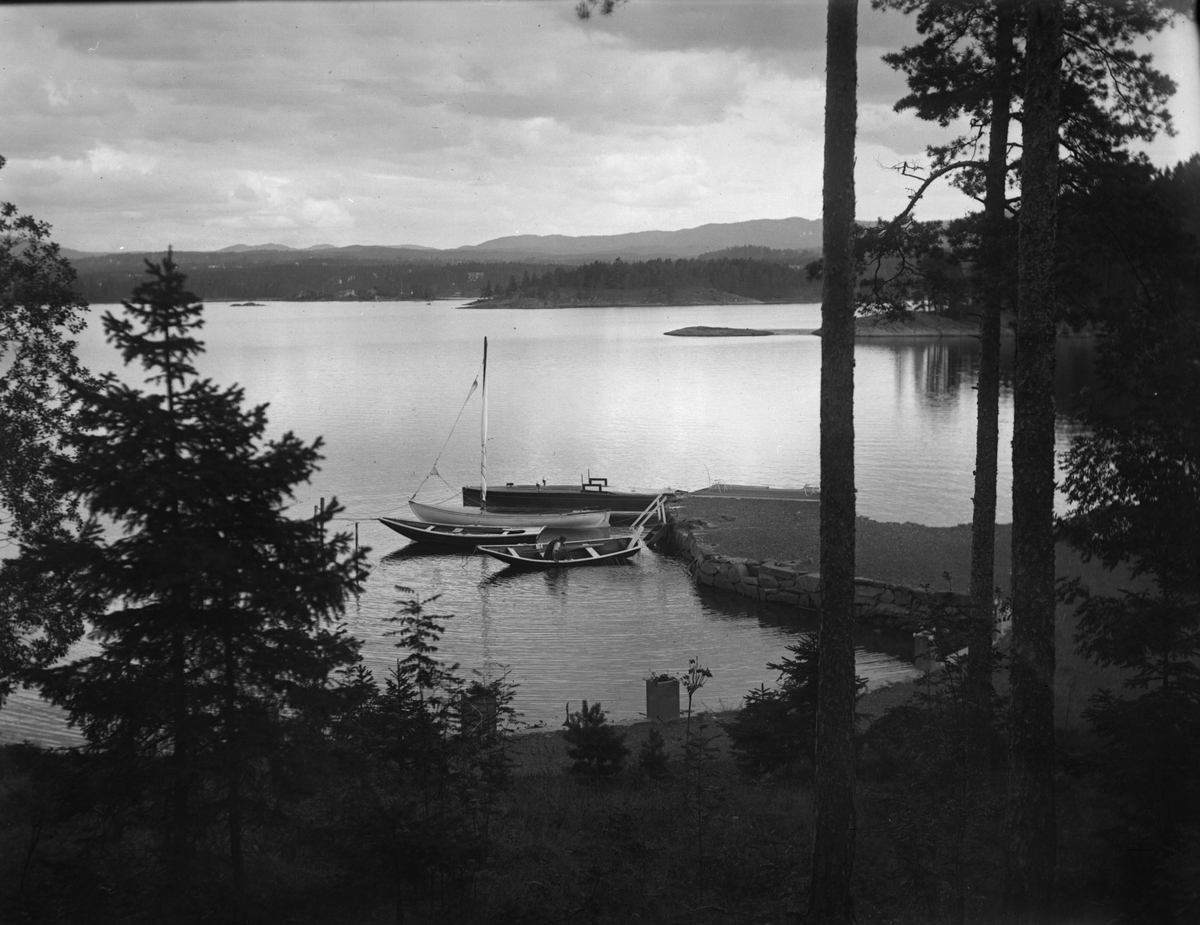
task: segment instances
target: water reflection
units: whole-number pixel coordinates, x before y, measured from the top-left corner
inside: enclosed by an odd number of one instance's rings
[[[405,560],[451,556],[456,555],[466,558],[474,555],[474,552],[455,552],[442,549],[427,544],[415,543],[410,542],[406,545],[389,552],[380,559],[384,562],[391,562]]]
[[[856,354],[867,359],[876,353],[886,355],[895,373],[894,383],[897,393],[910,393],[925,405],[938,405],[948,400],[957,401],[974,389],[979,373],[980,349],[978,339],[971,337],[921,338],[916,337],[861,339],[856,345]],[[1071,336],[1058,338],[1055,349],[1056,361],[1055,398],[1059,412],[1068,416],[1076,408],[1080,391],[1094,384],[1094,343],[1086,337]],[[1000,356],[1001,400],[1011,400],[1014,381],[1016,354],[1015,337],[1002,338]]]
[[[680,562],[645,553],[631,566],[558,573],[515,573],[484,557],[437,553],[405,544],[373,518],[408,511],[404,502],[428,474],[478,366],[482,334],[492,335],[490,469],[497,480],[571,481],[589,470],[625,487],[697,489],[715,480],[796,487],[819,479],[819,338],[799,335],[764,338],[670,338],[663,332],[690,325],[809,329],[820,326],[818,305],[694,306],[643,309],[579,309],[568,312],[458,311],[454,304],[290,303],[249,311],[210,305],[201,372],[223,386],[240,382],[250,403],[269,403],[271,433],[325,438],[323,471],[298,491],[294,510],[306,514],[324,497],[338,496],[362,528],[362,543],[378,547],[365,590],[346,616],[369,664],[381,676],[397,657],[389,621],[399,611],[397,584],[413,590],[449,619],[441,654],[471,670],[512,673],[526,717],[557,725],[566,700],[600,699],[615,719],[634,719],[644,708],[642,678],[654,671],[683,672],[690,657],[699,657],[715,674],[701,693],[707,706],[736,705],[747,690],[776,680],[765,664],[779,660],[788,641],[813,626],[792,612],[696,591]],[[859,513],[877,520],[952,526],[970,520],[979,344],[972,338],[861,340],[856,346],[856,473]],[[1090,344],[1077,338],[1059,341],[1056,397],[1063,412],[1090,378]],[[451,492],[478,479],[478,433],[473,423],[453,436],[438,467]],[[859,672],[878,679],[905,672],[910,642],[866,634],[859,639]],[[26,691],[0,714],[0,736],[49,727],[46,713]],[[96,372],[114,369],[140,386],[140,373],[123,370],[97,324],[81,336],[81,359]],[[1014,341],[1002,341],[1001,446],[1011,442]],[[1011,520],[1011,467],[1003,449],[998,486],[1000,521]],[[571,408],[569,416],[546,412],[549,392]],[[1060,417],[1059,450],[1075,429]]]
[[[496,481],[572,481],[589,471],[631,488],[699,488],[717,481],[796,486],[819,481],[819,338],[805,335],[729,339],[664,337],[665,331],[694,324],[811,330],[821,323],[817,305],[691,306],[637,309],[582,309],[560,312],[460,311],[453,304],[291,303],[249,311],[209,306],[203,372],[223,384],[239,382],[251,402],[269,402],[272,429],[326,439],[324,470],[297,497],[298,510],[310,510],[322,496],[338,495],[355,520],[404,512],[403,502],[428,474],[479,364],[482,334],[491,334],[489,468]],[[856,346],[856,461],[860,513],[873,518],[950,526],[970,519],[978,342],[973,338],[862,339]],[[478,480],[477,403],[442,454],[438,467],[449,493]],[[1058,401],[1065,412],[1088,377],[1087,341],[1065,338],[1059,342]],[[97,372],[112,368],[119,358],[91,328],[81,339],[81,356]],[[1001,441],[1012,412],[1013,338],[1002,340]],[[1010,520],[1008,459],[1001,453],[999,518]],[[559,397],[570,414],[546,414],[546,394]]]
[[[393,640],[382,633],[397,609],[396,594],[387,592],[394,584],[414,589],[419,596],[435,588],[441,593],[432,609],[448,616],[440,654],[486,676],[506,675],[518,685],[517,706],[528,723],[556,724],[568,701],[599,700],[613,721],[634,721],[645,711],[643,678],[656,671],[683,672],[690,657],[697,657],[715,673],[697,706],[714,709],[734,707],[750,688],[777,680],[766,664],[779,660],[787,641],[800,633],[815,631],[815,622],[787,608],[756,606],[751,602],[703,593],[694,586],[682,562],[647,550],[625,566],[535,572],[510,569],[484,557],[386,555],[380,561],[348,627],[365,642],[363,656],[377,674],[394,660]],[[890,641],[866,632],[860,642],[860,671],[877,684],[911,673],[911,640]]]

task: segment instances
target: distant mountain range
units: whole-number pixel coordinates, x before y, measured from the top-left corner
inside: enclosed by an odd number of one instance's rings
[[[574,236],[556,235],[513,235],[448,250],[414,245],[356,245],[341,247],[320,244],[300,249],[273,243],[258,245],[234,244],[213,252],[188,252],[193,258],[201,254],[250,257],[260,264],[278,257],[293,260],[298,256],[318,255],[359,261],[398,259],[487,261],[576,264],[596,260],[646,260],[658,258],[691,258],[736,247],[755,246],[786,250],[812,251],[821,249],[821,221],[793,218],[709,224],[675,231],[650,231],[611,235]],[[140,268],[142,256],[155,256],[124,251],[107,254],[62,248],[62,254],[73,261],[101,258],[111,268],[115,258],[131,258]]]
[[[214,253],[235,253],[281,251],[296,253],[347,250],[364,246],[358,245],[343,248],[328,244],[318,244],[303,248],[297,248],[287,245],[270,243],[261,245],[250,245],[240,244],[232,245],[222,248]],[[384,250],[427,250],[432,251],[437,249],[423,247],[418,245],[403,245],[399,246],[382,246]]]
[[[706,225],[690,229],[576,237],[521,235],[446,250],[415,246],[354,245],[345,247],[314,246],[300,249],[274,243],[258,245],[236,244],[211,252],[174,251],[174,257],[193,291],[207,300],[422,299],[478,296],[486,292],[511,292],[527,279],[542,279],[548,271],[585,269],[595,263],[608,265],[618,258],[631,265],[659,259],[676,261],[674,266],[635,276],[660,280],[637,285],[680,290],[686,286],[730,289],[730,294],[752,299],[799,300],[810,298],[812,285],[804,278],[803,267],[820,255],[821,223],[798,218]],[[78,292],[91,303],[113,303],[125,298],[145,276],[145,260],[159,261],[163,254],[121,252],[100,255],[62,249],[76,270]],[[754,259],[757,269],[740,275],[716,268],[718,263]],[[578,284],[589,290],[600,285],[596,272]],[[693,260],[706,264],[705,268],[685,268],[679,265]],[[661,299],[678,297],[655,292],[640,297]],[[632,286],[630,274],[619,274],[623,286]],[[618,278],[604,275],[607,289]]]
[[[807,250],[821,249],[822,222],[795,217],[794,218],[705,225],[676,231],[651,231],[622,234],[572,237],[561,235],[519,235],[493,239],[477,245],[456,248],[454,254],[467,254],[477,259],[484,255],[489,258],[511,260],[516,259],[559,260],[575,263],[582,258],[590,260],[677,258],[688,258],[739,246],[760,246],[778,249]]]

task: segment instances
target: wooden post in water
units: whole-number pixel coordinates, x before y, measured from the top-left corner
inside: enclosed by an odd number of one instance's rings
[[[359,597],[359,587],[363,577],[361,565],[358,559],[359,541],[359,522],[356,521],[354,525],[354,548],[356,568],[356,573],[355,596],[357,601]]]

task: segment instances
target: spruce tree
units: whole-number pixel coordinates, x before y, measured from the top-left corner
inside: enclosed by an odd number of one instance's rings
[[[329,673],[357,659],[357,643],[333,624],[356,581],[358,561],[345,535],[324,536],[324,524],[338,511],[335,503],[314,520],[289,517],[285,506],[295,486],[308,480],[318,465],[320,440],[308,445],[290,433],[265,442],[266,406],[244,409],[241,388],[220,388],[196,372],[202,309],[169,254],[161,264],[146,263],[150,278],[135,290],[122,318],[107,313],[104,330],[127,364],[138,363],[147,373],[147,390],[131,388],[110,374],[96,386],[74,381],[84,432],[69,439],[73,454],[56,468],[62,488],[78,495],[89,517],[81,540],[64,540],[38,551],[40,563],[69,575],[74,595],[98,612],[93,624],[100,652],[43,673],[39,679],[47,698],[66,709],[102,762],[119,769],[127,794],[163,820],[163,844],[173,873],[182,877],[203,819],[224,821],[234,893],[241,892],[243,785],[251,762],[278,749],[288,709],[323,693]]]

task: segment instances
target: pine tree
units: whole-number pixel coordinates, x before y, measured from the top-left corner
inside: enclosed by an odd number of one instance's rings
[[[1032,0],[1027,10],[1022,176],[1023,203],[1020,217],[1017,364],[1015,372],[1013,462],[1011,722],[1006,817],[1005,913],[1012,922],[1051,922],[1056,854],[1056,829],[1053,774],[1055,755],[1053,684],[1055,665],[1054,443],[1055,283],[1060,107],[1062,0]]]
[[[942,177],[985,205],[984,221],[958,222],[950,237],[962,238],[958,256],[979,266],[977,297],[982,318],[970,588],[973,622],[967,684],[973,705],[971,761],[977,771],[986,765],[991,701],[990,652],[992,646],[999,375],[999,340],[1002,308],[1015,305],[1015,250],[1009,213],[1018,207],[1008,180],[1018,161],[1009,152],[1009,122],[1023,120],[1026,6],[1016,0],[981,0],[969,3],[940,0],[873,0],[874,6],[914,14],[921,41],[883,59],[906,76],[910,92],[895,107],[946,127],[967,116],[972,130],[945,143],[928,147],[929,171],[903,166],[903,173],[923,179],[902,217],[907,216],[931,184]],[[1105,0],[1069,0],[1064,6],[1061,110],[1058,131],[1063,141],[1059,182],[1065,189],[1084,187],[1106,166],[1130,162],[1129,142],[1173,130],[1166,101],[1174,90],[1174,82],[1153,67],[1151,56],[1135,51],[1134,39],[1159,32],[1171,19],[1171,4],[1139,0],[1114,4]],[[895,220],[871,235],[879,244],[904,257],[908,249],[930,250],[929,236],[909,233],[912,222]]]
[[[820,460],[821,464],[820,561],[822,601],[818,642],[820,667],[817,695],[814,794],[814,842],[807,918],[812,923],[840,923],[853,921],[853,905],[850,891],[855,845],[854,788],[855,663],[854,658],[855,491],[853,403],[854,381],[854,277],[853,234],[855,210],[854,163],[857,108],[857,0],[829,0],[828,7],[823,213],[824,281],[823,285]]]
[[[100,653],[42,673],[39,680],[50,701],[65,707],[103,762],[120,767],[127,794],[159,809],[168,861],[175,875],[182,877],[203,819],[224,819],[235,894],[241,889],[243,782],[250,763],[280,747],[282,720],[289,708],[321,694],[331,671],[357,660],[357,643],[332,624],[356,582],[359,557],[349,552],[347,535],[324,536],[325,525],[338,509],[334,503],[316,521],[287,517],[285,503],[318,467],[320,440],[308,445],[290,433],[264,444],[265,405],[245,410],[240,388],[221,389],[195,371],[203,311],[169,254],[161,264],[146,263],[150,276],[124,305],[126,317],[104,316],[105,331],[127,363],[137,362],[148,374],[146,391],[128,387],[109,374],[95,387],[76,381],[71,385],[81,404],[82,433],[69,439],[73,453],[56,470],[63,488],[79,495],[90,517],[80,540],[54,543],[39,551],[40,562],[69,574],[73,593],[99,611],[93,622]]]

